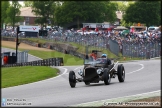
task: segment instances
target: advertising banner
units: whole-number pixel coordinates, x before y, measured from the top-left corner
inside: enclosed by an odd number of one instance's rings
[[[39,32],[39,26],[20,26],[20,31],[24,31],[33,32]]]

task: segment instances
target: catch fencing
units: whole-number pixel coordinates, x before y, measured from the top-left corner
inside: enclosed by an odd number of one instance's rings
[[[161,43],[160,38],[152,40],[149,42],[144,40],[143,42],[141,41],[135,42],[137,41],[127,41],[125,40],[119,43],[118,42],[117,40],[111,37],[107,37],[94,35],[79,35],[77,34],[73,36],[67,36],[69,37],[63,36],[57,36],[53,37],[54,41],[69,42],[73,42],[79,44],[83,46],[89,46],[97,48],[105,49],[109,50],[116,55],[117,55],[118,57],[120,52],[123,56],[132,57],[130,58],[135,58],[148,59],[161,56]]]
[[[66,42],[73,42],[79,44],[83,46],[89,46],[94,47],[100,49],[108,49],[113,53],[118,56],[120,51],[119,47],[118,49],[119,46],[117,42],[117,41],[110,39],[112,38],[102,36],[94,35],[93,34],[89,35],[82,35],[76,34],[72,36],[53,36],[53,38],[52,39],[50,38],[48,39],[52,40],[55,42],[55,41]],[[49,40],[47,39],[49,38],[43,38],[47,40]]]
[[[116,55],[119,55],[120,51],[118,42],[114,40],[110,40],[112,39],[108,40],[109,46],[109,50]]]
[[[155,41],[147,42],[141,42],[143,43],[139,42],[124,42],[123,40],[122,45],[122,54],[123,56],[127,56],[131,58],[136,57],[144,59],[148,59],[161,56],[161,44],[160,40],[153,40]]]

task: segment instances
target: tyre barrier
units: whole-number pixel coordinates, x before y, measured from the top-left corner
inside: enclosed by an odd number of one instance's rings
[[[0,67],[13,67],[28,66],[64,66],[63,58],[59,57],[57,58],[51,58],[40,60],[29,62],[20,63],[8,64],[3,65]]]

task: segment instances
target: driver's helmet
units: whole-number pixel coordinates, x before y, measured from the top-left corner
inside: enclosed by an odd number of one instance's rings
[[[102,57],[103,58],[107,58],[107,54],[102,54],[101,58]]]

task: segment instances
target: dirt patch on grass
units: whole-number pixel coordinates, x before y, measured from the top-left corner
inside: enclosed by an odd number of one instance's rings
[[[18,47],[20,49],[34,50],[45,51],[55,51],[53,50],[52,50],[44,48],[40,48],[28,45],[24,43],[20,43]],[[12,48],[16,48],[16,42],[8,41],[1,41],[1,46],[11,47]]]

